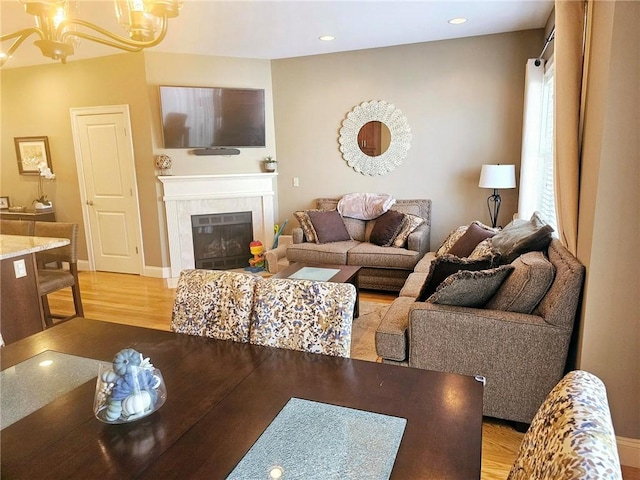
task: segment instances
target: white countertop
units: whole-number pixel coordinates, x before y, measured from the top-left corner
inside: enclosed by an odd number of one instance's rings
[[[70,244],[70,239],[62,238],[10,235],[6,235],[0,234],[0,260],[16,257],[28,254],[52,249],[64,246]]]

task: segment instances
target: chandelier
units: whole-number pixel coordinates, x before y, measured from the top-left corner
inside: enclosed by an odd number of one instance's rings
[[[76,2],[71,0],[20,0],[27,13],[35,17],[35,27],[27,28],[13,33],[0,36],[0,43],[15,39],[3,58],[0,58],[0,67],[4,64],[24,41],[33,34],[39,37],[34,43],[41,51],[44,56],[66,63],[67,56],[74,54],[74,47],[83,39],[130,52],[135,52],[158,45],[165,37],[169,18],[177,17],[183,0],[115,0],[115,14],[119,23],[129,34],[128,38],[111,32],[95,24],[76,18],[75,11]]]

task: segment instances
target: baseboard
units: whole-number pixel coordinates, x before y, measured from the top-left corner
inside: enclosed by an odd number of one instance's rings
[[[170,273],[170,267],[162,267],[148,266],[144,266],[142,275],[147,277],[158,278],[165,278],[169,277]]]
[[[156,278],[165,278],[169,277],[171,272],[170,267],[162,267],[148,266],[144,266],[142,276]],[[86,260],[78,260],[78,271],[91,271],[89,267],[89,262]]]
[[[636,439],[621,437],[616,437],[617,444],[620,461],[622,465],[636,468],[640,468],[640,439]]]

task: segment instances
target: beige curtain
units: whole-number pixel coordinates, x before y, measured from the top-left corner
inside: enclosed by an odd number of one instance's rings
[[[580,165],[581,121],[584,58],[585,2],[573,0],[555,0],[555,20],[556,30],[554,50],[555,60],[555,110],[554,114],[555,134],[555,148],[554,169],[556,202],[559,236],[564,245],[575,255],[577,247]]]

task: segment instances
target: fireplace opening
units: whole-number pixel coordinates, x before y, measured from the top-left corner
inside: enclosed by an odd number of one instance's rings
[[[196,215],[191,216],[194,250],[195,268],[206,269],[225,270],[246,267],[251,256],[249,249],[250,243],[253,239],[252,212],[240,212],[216,214]]]

